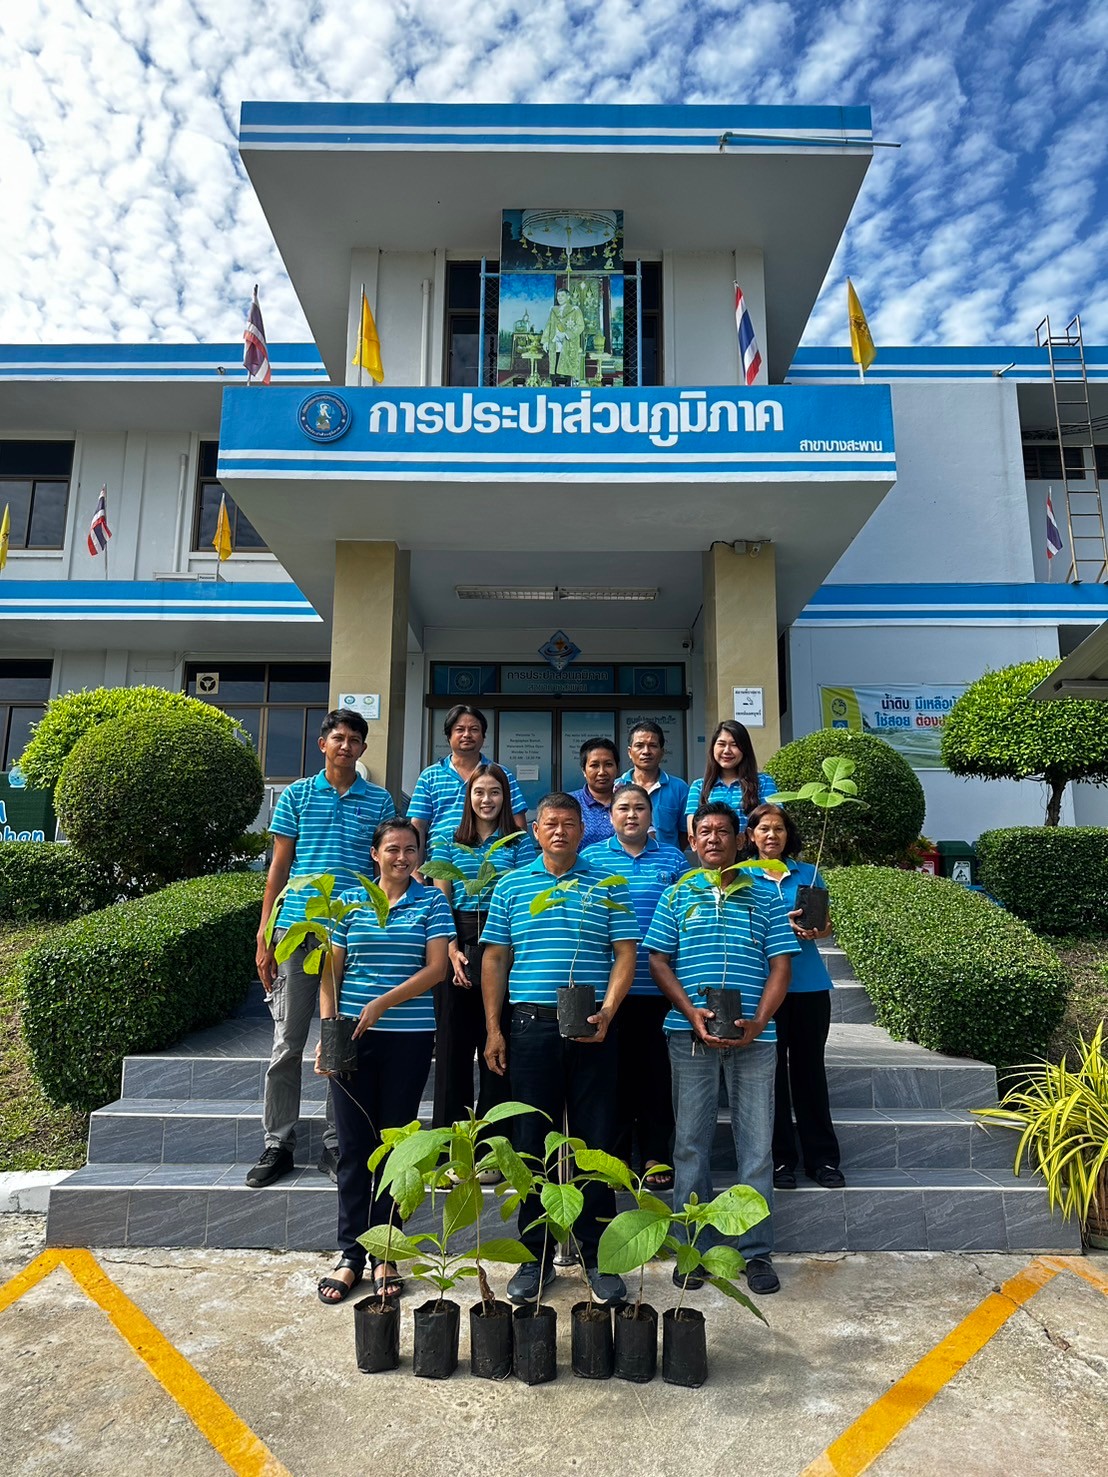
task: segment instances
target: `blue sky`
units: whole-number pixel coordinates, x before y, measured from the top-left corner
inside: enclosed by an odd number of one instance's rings
[[[878,344],[1028,344],[1045,312],[1057,323],[1080,311],[1088,342],[1108,343],[1106,160],[1108,151],[1108,5],[1102,0],[694,0],[320,0],[23,0],[3,5],[0,24],[0,342],[219,341],[239,338],[252,283],[258,281],[271,340],[306,340],[307,328],[236,153],[237,112],[242,99],[322,100],[868,104],[877,136],[903,147],[878,151],[805,336],[806,344],[846,343],[844,275],[854,279]]]

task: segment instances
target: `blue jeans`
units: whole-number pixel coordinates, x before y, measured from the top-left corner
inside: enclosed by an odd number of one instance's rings
[[[674,1160],[674,1206],[683,1207],[695,1192],[702,1203],[713,1198],[711,1156],[718,1115],[721,1080],[726,1087],[737,1166],[737,1180],[763,1194],[771,1215],[737,1239],[725,1237],[707,1226],[696,1241],[701,1250],[720,1242],[733,1243],[746,1259],[769,1256],[773,1249],[772,1135],[774,1119],[774,1085],[777,1053],[775,1044],[758,1042],[743,1048],[714,1048],[704,1046],[690,1029],[667,1031],[676,1122]]]

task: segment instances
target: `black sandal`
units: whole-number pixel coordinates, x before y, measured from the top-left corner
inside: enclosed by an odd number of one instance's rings
[[[373,1271],[375,1292],[384,1301],[397,1299],[402,1295],[404,1288],[404,1278],[395,1272],[378,1277],[377,1274],[388,1264],[373,1258]]]
[[[321,1302],[327,1306],[336,1306],[342,1303],[363,1279],[364,1269],[348,1257],[342,1257],[335,1267],[334,1271],[346,1269],[354,1272],[354,1280],[349,1284],[332,1277],[322,1277],[317,1284],[317,1294]],[[338,1297],[326,1297],[324,1291],[334,1291],[338,1293]]]

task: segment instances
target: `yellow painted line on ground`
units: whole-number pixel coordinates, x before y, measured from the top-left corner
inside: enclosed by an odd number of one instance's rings
[[[853,1477],[865,1471],[940,1391],[1027,1301],[1064,1269],[1037,1258],[978,1305],[952,1331],[873,1404],[801,1473],[801,1477]]]
[[[86,1249],[46,1251],[0,1289],[0,1313],[60,1265],[64,1265],[89,1298],[98,1305],[130,1347],[238,1477],[291,1477],[286,1468],[134,1303],[113,1282]]]
[[[1045,1257],[1041,1259],[1048,1265],[1060,1271],[1068,1271],[1082,1278],[1108,1296],[1108,1274],[1093,1266],[1086,1258],[1078,1256],[1060,1257]]]

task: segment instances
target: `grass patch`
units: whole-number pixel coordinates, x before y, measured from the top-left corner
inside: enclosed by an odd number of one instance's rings
[[[40,923],[16,926],[0,926],[0,1172],[77,1168],[86,1160],[88,1121],[87,1114],[52,1106],[43,1095],[31,1072],[30,1059],[21,1028],[21,1000],[14,976],[14,967],[24,951],[53,932],[59,924]]]
[[[1051,1040],[1048,1056],[1053,1061],[1059,1061],[1067,1049],[1072,1054],[1080,1035],[1088,1042],[1098,1025],[1108,1017],[1108,935],[1096,937],[1056,937],[1045,939],[1071,971],[1074,982],[1063,1019]]]

